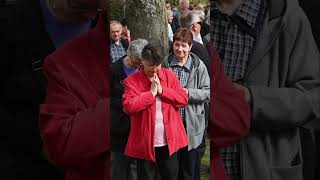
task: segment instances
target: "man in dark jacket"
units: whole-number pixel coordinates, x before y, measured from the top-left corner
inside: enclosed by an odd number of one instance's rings
[[[83,0],[53,0],[49,1],[43,0],[17,0],[8,2],[13,3],[11,13],[8,17],[8,24],[7,28],[11,29],[10,34],[2,33],[0,34],[2,42],[5,46],[1,59],[1,67],[3,67],[1,74],[2,79],[0,108],[2,123],[0,131],[1,136],[1,147],[0,151],[2,162],[0,166],[0,179],[13,180],[20,179],[43,180],[55,180],[62,179],[62,174],[47,161],[42,150],[42,145],[38,125],[38,108],[44,97],[45,91],[45,85],[41,70],[43,61],[47,55],[51,53],[65,42],[71,39],[81,33],[89,30],[91,26],[91,19],[96,16],[96,8],[91,9],[97,1]],[[78,7],[79,1],[84,2],[83,6]],[[84,6],[88,10],[79,12],[79,9],[83,10]],[[1,14],[8,11],[1,9]],[[78,16],[85,13],[87,15]]]

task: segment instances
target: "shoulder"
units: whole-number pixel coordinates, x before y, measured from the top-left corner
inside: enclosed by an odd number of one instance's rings
[[[308,30],[306,31],[311,31],[311,28],[309,20],[305,13],[300,6],[297,0],[285,0],[286,2],[286,9],[284,14],[282,18],[283,18],[284,31],[293,38],[296,38],[297,34],[301,33],[303,31]]]
[[[141,72],[139,71],[137,72],[136,72],[127,77],[124,81],[126,84],[137,84],[142,78]]]
[[[121,40],[120,40],[122,44],[125,49],[128,49],[129,43],[130,42],[126,39],[121,38]]]
[[[178,80],[176,73],[171,70],[167,68],[161,68],[164,78],[165,76],[166,81],[170,82],[173,81]]]
[[[67,42],[60,47],[46,58],[44,64],[44,68],[50,68],[47,66],[54,64],[61,67],[62,68],[80,68],[87,65],[84,63],[90,63],[87,58],[92,56],[89,54],[91,53],[88,49],[88,44],[93,44],[90,42],[91,36],[92,31],[90,31],[83,34],[72,40]],[[95,47],[90,47],[93,48]]]
[[[162,72],[166,75],[172,76],[173,74],[175,77],[175,73],[169,69],[167,68],[161,68]]]

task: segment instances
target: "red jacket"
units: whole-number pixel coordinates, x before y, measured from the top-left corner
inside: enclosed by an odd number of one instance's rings
[[[66,180],[109,180],[109,82],[108,64],[109,58],[108,53],[107,42],[109,42],[105,26],[105,21],[102,17],[96,28],[67,43],[51,55],[47,57],[43,69],[47,82],[47,95],[45,101],[40,107],[40,129],[46,151],[49,159],[56,165],[64,170],[66,174]]]
[[[224,74],[223,67],[218,58],[216,50],[212,48],[210,53],[211,61],[211,94],[210,121],[211,159],[210,163],[211,171],[211,180],[226,180],[227,178],[225,174],[223,163],[219,155],[219,148],[239,141],[248,133],[250,124],[250,108],[248,104],[245,100],[243,91],[236,90],[229,78]]]
[[[155,161],[154,142],[155,114],[156,116],[156,100],[150,91],[150,81],[145,75],[142,68],[140,71],[130,76],[124,81],[125,87],[123,98],[124,111],[130,113],[131,128],[129,137],[125,152],[126,155],[137,158]],[[158,74],[163,90],[161,98],[166,138],[170,156],[181,148],[187,146],[189,142],[185,131],[179,111],[180,108],[186,105],[188,100],[187,93],[182,88],[174,72],[167,69],[161,68]]]

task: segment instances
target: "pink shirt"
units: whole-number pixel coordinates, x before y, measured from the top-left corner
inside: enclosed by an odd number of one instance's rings
[[[157,95],[156,97],[156,118],[155,123],[154,140],[154,147],[161,147],[167,145],[165,132],[163,118],[162,107],[160,98]]]

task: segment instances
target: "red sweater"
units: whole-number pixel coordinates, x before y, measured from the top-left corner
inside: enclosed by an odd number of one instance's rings
[[[229,78],[224,74],[223,67],[218,58],[218,55],[215,49],[212,48],[210,53],[211,61],[211,92],[210,123],[211,159],[210,163],[211,173],[211,180],[227,180],[227,176],[226,176],[222,161],[220,157],[219,152],[220,147],[228,145],[239,141],[248,133],[250,124],[250,109],[248,103],[246,103],[243,92],[236,89],[235,88]]]

